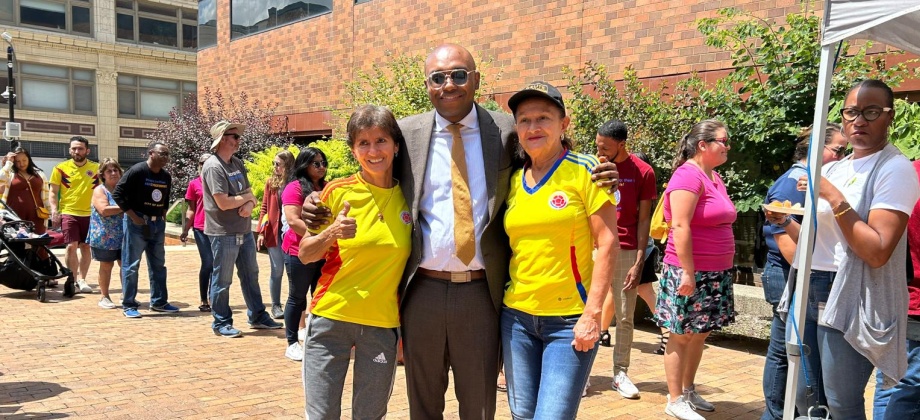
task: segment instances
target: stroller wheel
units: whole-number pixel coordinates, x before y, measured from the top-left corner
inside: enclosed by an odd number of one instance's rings
[[[37,300],[40,302],[45,302],[46,300],[46,288],[42,286],[38,288],[37,296]]]
[[[73,297],[75,294],[75,284],[74,279],[72,274],[68,276],[68,277],[65,283],[63,296],[67,298]]]

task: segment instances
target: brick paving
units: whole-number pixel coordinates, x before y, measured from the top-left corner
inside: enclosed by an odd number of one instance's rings
[[[97,307],[98,293],[63,300],[60,288],[49,293],[49,302],[38,303],[33,292],[20,292],[0,287],[0,418],[135,418],[139,419],[268,418],[303,418],[303,406],[299,365],[283,357],[286,344],[282,331],[250,330],[246,323],[245,309],[238,286],[234,283],[230,297],[236,326],[245,333],[241,339],[226,339],[211,334],[209,314],[198,312],[197,272],[199,260],[194,247],[167,246],[170,301],[183,310],[177,314],[160,314],[146,310],[147,274],[142,268],[138,298],[142,305],[142,319],[125,319],[119,310],[105,310]],[[624,400],[611,387],[612,349],[601,347],[592,376],[589,396],[581,400],[580,419],[662,419],[666,396],[662,358],[652,353],[657,345],[650,323],[637,329],[632,359],[631,377],[642,393],[640,400]],[[764,361],[762,343],[719,339],[707,347],[698,378],[698,391],[717,406],[717,412],[705,415],[707,419],[758,419],[762,410],[761,377]],[[398,369],[388,418],[409,418],[403,368]],[[268,257],[259,254],[264,302],[270,302],[267,287]],[[447,418],[457,418],[457,404],[452,389],[448,390]],[[505,394],[498,394],[498,418],[510,418]],[[343,417],[350,417],[350,373],[343,401]],[[113,287],[112,298],[120,298],[120,288]],[[94,272],[87,281],[96,288],[96,277]]]

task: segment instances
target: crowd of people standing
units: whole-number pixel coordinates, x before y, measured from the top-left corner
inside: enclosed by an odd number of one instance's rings
[[[708,335],[735,322],[732,272],[735,247],[732,225],[737,213],[717,169],[729,160],[731,129],[717,119],[697,122],[678,141],[673,173],[661,197],[662,217],[668,228],[660,279],[648,263],[651,211],[658,194],[654,169],[627,149],[628,129],[615,119],[597,128],[598,157],[577,153],[566,133],[571,122],[559,89],[545,82],[530,82],[507,101],[513,115],[487,110],[474,102],[480,79],[472,55],[463,47],[449,43],[435,48],[425,61],[426,86],[434,111],[397,120],[387,108],[367,104],[356,109],[347,123],[347,144],[361,168],[355,175],[326,182],[327,157],[316,148],[278,152],[265,188],[255,235],[250,220],[258,202],[237,152],[246,126],[222,120],[211,128],[212,142],[186,192],[188,208],[180,239],[185,242],[191,229],[201,258],[199,310],[212,313],[214,335],[240,338],[228,301],[235,266],[252,329],[285,329],[287,358],[301,362],[306,417],[316,419],[339,419],[346,373],[353,358],[353,417],[385,418],[402,342],[411,418],[443,419],[449,377],[452,373],[461,418],[494,418],[498,374],[503,365],[511,416],[523,419],[575,419],[599,345],[614,345],[613,386],[624,398],[637,398],[640,391],[628,376],[636,296],[646,299],[662,332],[663,378],[667,384],[666,415],[695,420],[718,408],[696,391],[696,378]],[[920,166],[912,165],[886,140],[894,113],[892,92],[883,82],[870,80],[851,88],[843,107],[843,127],[829,125],[817,212],[817,236],[805,327],[797,337],[810,351],[805,359],[806,379],[795,399],[799,414],[818,407],[835,419],[865,418],[864,388],[877,368],[876,419],[907,419],[920,387],[919,294],[917,266],[906,268],[908,236],[913,257],[920,255],[918,209]],[[92,292],[86,281],[90,255],[99,262],[100,307],[117,308],[108,293],[114,263],[121,264],[123,316],[138,319],[137,282],[141,254],[146,255],[150,280],[150,311],[177,312],[168,299],[164,220],[173,183],[166,168],[170,149],[161,142],[150,142],[145,160],[124,171],[115,160],[88,161],[88,140],[75,136],[70,143],[71,159],[55,167],[48,183],[24,149],[13,151],[0,171],[0,193],[11,208],[43,230],[47,218],[63,230],[68,266],[77,276],[73,291]],[[764,275],[765,296],[775,309],[764,374],[765,419],[781,418],[785,395],[787,319],[801,218],[768,210],[766,231],[770,253]],[[805,133],[797,147],[793,167],[777,181],[766,199],[802,203],[809,183],[804,174],[810,135]],[[263,304],[256,253],[263,246],[270,256],[270,306]],[[288,300],[281,306],[283,272],[288,278]]]

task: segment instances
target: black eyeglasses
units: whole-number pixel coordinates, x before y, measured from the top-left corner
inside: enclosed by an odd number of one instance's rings
[[[229,136],[231,137],[235,140],[239,140],[240,139],[240,135],[235,133],[226,133],[222,135],[225,137]]]
[[[325,161],[315,161],[311,162],[311,164],[313,167],[318,169],[327,167],[327,162]]]
[[[861,110],[854,108],[845,108],[841,110],[841,114],[844,120],[851,122],[855,121],[860,115],[868,122],[876,120],[884,113],[893,110],[889,107],[877,107],[873,106]]]
[[[464,86],[469,80],[469,75],[477,72],[464,69],[456,69],[454,70],[433,72],[428,75],[427,81],[432,88],[442,88],[449,78],[457,86]]]
[[[729,146],[730,138],[728,137],[725,137],[721,138],[714,138],[708,141],[713,142],[719,142],[723,144],[723,146],[727,147]]]
[[[828,150],[832,152],[835,156],[839,158],[843,157],[846,153],[846,146],[842,146],[832,147],[825,145],[824,147]]]

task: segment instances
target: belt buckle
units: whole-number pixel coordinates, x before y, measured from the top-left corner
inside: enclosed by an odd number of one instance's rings
[[[453,283],[465,283],[471,281],[471,273],[467,271],[468,272],[450,272],[450,281]]]

